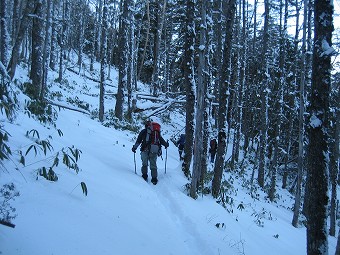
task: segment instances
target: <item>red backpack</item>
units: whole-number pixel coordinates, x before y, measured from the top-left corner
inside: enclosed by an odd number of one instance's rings
[[[216,139],[212,139],[210,142],[210,149],[213,151],[217,149],[216,146],[217,142]]]
[[[155,122],[150,122],[148,126],[147,127],[146,142],[150,147],[149,146],[149,151],[152,153],[159,153],[159,152],[161,149],[160,139],[160,135],[161,127],[159,123]]]

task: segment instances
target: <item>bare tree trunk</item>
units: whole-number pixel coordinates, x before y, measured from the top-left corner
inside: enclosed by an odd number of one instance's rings
[[[163,0],[163,4],[162,11],[161,13],[157,13],[157,25],[155,38],[154,53],[154,63],[152,79],[153,95],[156,96],[158,95],[160,87],[159,82],[158,76],[159,76],[160,55],[160,46],[162,38],[163,27],[165,16],[166,8],[166,4],[167,0]],[[156,3],[158,7],[159,10],[160,4],[157,0]]]
[[[68,2],[67,0],[63,0],[62,13],[62,30],[60,36],[60,45],[59,64],[59,74],[58,78],[59,82],[61,82],[63,78],[63,63],[64,53],[66,44],[66,40],[67,18],[68,6]]]
[[[195,90],[194,75],[194,52],[193,47],[195,39],[195,24],[194,22],[195,4],[194,0],[186,0],[186,13],[187,19],[185,36],[184,57],[184,75],[184,79],[186,91],[186,125],[185,130],[186,138],[184,150],[184,161],[182,165],[182,169],[186,177],[190,177],[190,168],[192,157],[193,149],[195,150],[195,145],[193,145],[194,121]]]
[[[52,13],[52,9],[54,6],[52,2],[52,0],[47,0],[46,3],[46,15],[45,36],[44,42],[43,57],[43,77],[41,93],[41,99],[44,99],[46,91],[47,91],[47,78],[49,66],[49,60],[51,48],[51,31]]]
[[[275,125],[274,148],[273,162],[272,166],[271,177],[271,181],[269,194],[269,198],[272,203],[275,199],[277,179],[277,175],[279,167],[279,155],[281,150],[280,147],[281,147],[280,143],[282,134],[281,133],[281,125],[283,117],[283,105],[284,100],[283,95],[283,91],[286,84],[286,79],[285,60],[286,52],[287,30],[288,8],[288,0],[280,0],[280,43],[279,70],[280,74],[279,79],[277,83],[278,85],[274,92],[277,96],[274,105],[275,110],[276,114],[276,120],[274,120]]]
[[[44,35],[45,29],[44,31],[43,12],[43,6],[41,2],[37,1],[36,7],[33,14],[32,42],[32,52],[31,57],[32,55],[31,68],[30,77],[32,81],[33,91],[35,99],[40,99],[42,90],[43,76],[43,68],[44,64],[43,59],[43,53]]]
[[[233,33],[233,26],[235,17],[236,7],[236,0],[231,0],[228,5],[226,17],[227,17],[226,30],[225,34],[225,38],[228,38],[225,43],[225,47],[223,53],[222,71],[220,79],[219,90],[219,102],[218,121],[219,119],[218,128],[218,144],[214,169],[214,176],[212,182],[212,194],[214,198],[218,197],[220,193],[220,189],[222,177],[224,166],[225,155],[226,149],[226,141],[227,125],[226,121],[227,107],[228,100],[227,99],[227,90],[230,86],[229,81],[230,71],[229,67],[231,54],[232,41]]]
[[[7,11],[8,13],[8,11],[6,7],[7,6],[6,1],[9,1],[7,0],[2,0],[0,4],[0,36],[1,34],[0,41],[0,60],[4,66],[6,66],[8,62],[8,58],[9,56],[7,54],[9,48],[10,38],[8,32],[7,24],[6,22],[8,19]]]
[[[148,27],[147,27],[145,43],[142,57],[140,66],[137,77],[137,80],[141,79],[140,78],[144,63],[145,57],[147,50],[147,46],[149,41],[149,37],[151,24],[150,15],[150,11],[149,0],[146,0],[146,7],[147,17]]]
[[[12,24],[12,29],[11,36],[13,40],[17,37],[18,31],[18,29],[20,25],[20,17],[22,13],[23,3],[24,1],[14,0],[13,3],[13,7]],[[5,4],[7,0],[3,0],[1,4]],[[6,8],[4,7],[2,10],[3,10]]]
[[[57,52],[56,54],[57,36],[57,31],[56,18],[57,8],[61,7],[55,2],[58,0],[52,0],[53,6],[53,8],[51,8],[52,23],[51,32],[51,44],[49,66],[54,72],[56,70]]]
[[[8,66],[7,65],[7,70],[11,79],[13,79],[19,59],[20,47],[24,39],[26,31],[29,25],[30,25],[31,19],[30,15],[31,15],[35,7],[36,0],[27,0],[26,5],[23,12],[22,17],[20,24],[20,26],[18,29],[18,34],[16,38],[15,39],[14,45],[12,49],[12,52],[10,60]]]
[[[328,178],[327,167],[329,154],[327,142],[329,138],[329,123],[328,119],[329,109],[329,97],[331,85],[331,55],[335,51],[331,48],[332,44],[333,18],[334,6],[330,0],[315,0],[314,5],[314,25],[315,29],[314,38],[312,81],[310,109],[309,134],[309,144],[307,153],[308,165],[307,178],[309,197],[310,201],[307,208],[307,255],[321,255],[328,254],[327,212],[328,200]]]
[[[298,227],[298,222],[300,213],[301,201],[301,195],[303,172],[303,168],[304,146],[304,137],[305,133],[304,126],[304,116],[305,108],[304,103],[305,97],[304,99],[305,89],[306,65],[305,61],[306,55],[306,38],[307,20],[308,0],[304,0],[304,17],[303,28],[302,51],[301,69],[300,82],[300,98],[299,103],[300,101],[299,116],[299,141],[298,164],[297,183],[295,193],[294,213],[292,223],[293,227]]]
[[[240,22],[242,14],[241,13],[242,5],[240,2],[239,6],[239,10],[236,19],[236,24],[235,34],[237,45],[237,49],[235,55],[235,61],[231,61],[236,63],[234,69],[234,81],[230,82],[236,86],[230,90],[234,91],[233,96],[233,103],[232,107],[233,116],[232,120],[234,133],[233,136],[233,142],[231,162],[230,161],[231,170],[235,170],[235,165],[238,161],[239,157],[240,135],[241,136],[240,132],[241,126],[241,110],[240,106],[241,102],[242,87],[240,74],[241,68],[241,50],[238,50],[244,47],[244,45],[241,41],[241,32],[240,34],[241,26],[241,22]],[[228,134],[229,137],[229,131]]]
[[[105,84],[105,80],[106,78],[105,71],[107,63],[106,58],[107,54],[107,26],[108,28],[107,21],[107,15],[108,9],[107,5],[106,0],[104,0],[103,5],[103,9],[102,13],[103,13],[102,19],[101,30],[100,52],[100,84],[99,105],[99,119],[102,123],[104,119],[104,104]]]
[[[263,41],[262,56],[263,56],[261,81],[261,113],[260,137],[259,156],[258,185],[264,189],[266,160],[267,144],[267,126],[268,118],[267,90],[268,77],[266,75],[268,72],[268,56],[267,56],[269,36],[269,22],[270,0],[265,0],[264,3],[265,12],[264,15],[264,24]]]
[[[123,120],[123,105],[125,100],[124,97],[124,92],[131,84],[131,77],[132,76],[128,77],[129,74],[128,71],[130,63],[129,64],[130,54],[130,49],[129,42],[130,44],[129,36],[130,34],[129,29],[129,23],[131,22],[130,17],[131,6],[132,2],[129,0],[124,0],[122,4],[122,14],[120,23],[120,27],[119,32],[120,30],[119,47],[120,51],[119,56],[119,70],[118,87],[115,110],[115,115],[119,120]]]
[[[190,196],[193,198],[197,198],[197,186],[201,180],[201,176],[204,167],[202,163],[206,157],[206,152],[204,152],[204,122],[205,124],[204,118],[207,114],[206,107],[207,85],[205,77],[207,72],[206,67],[206,35],[206,30],[207,26],[206,19],[206,9],[207,7],[206,0],[201,0],[201,14],[200,37],[199,62],[198,69],[197,99],[196,115],[195,136],[194,140],[195,148],[195,152],[193,160],[193,171],[190,192]]]
[[[331,236],[335,236],[336,228],[336,213],[337,191],[337,187],[339,168],[339,150],[340,128],[340,85],[338,82],[338,94],[336,98],[337,105],[335,105],[336,112],[334,118],[334,126],[331,139],[330,146],[331,153],[330,154],[330,164],[329,169],[330,167],[331,189],[330,213],[330,230],[329,232]]]

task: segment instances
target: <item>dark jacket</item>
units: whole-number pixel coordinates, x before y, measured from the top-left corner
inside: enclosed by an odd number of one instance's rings
[[[141,131],[138,136],[136,142],[134,146],[135,149],[137,149],[140,144],[141,146],[140,151],[145,151],[149,149],[146,140],[147,130],[146,128],[142,130]],[[161,145],[163,145],[166,149],[169,145],[169,143],[165,141],[161,135],[160,134],[159,138]]]

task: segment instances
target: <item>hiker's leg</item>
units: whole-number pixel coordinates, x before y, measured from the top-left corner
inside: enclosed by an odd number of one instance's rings
[[[146,176],[147,176],[148,170],[148,156],[149,152],[143,152],[145,151],[141,152],[141,156],[142,164],[141,170],[143,177]]]
[[[151,177],[153,178],[157,178],[157,154],[155,153],[150,153],[149,156],[150,165],[151,173]]]

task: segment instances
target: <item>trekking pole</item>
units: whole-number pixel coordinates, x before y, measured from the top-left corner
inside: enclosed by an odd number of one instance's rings
[[[167,159],[167,149],[166,147],[166,151],[165,164],[165,175],[166,173]],[[168,140],[167,141],[168,143]]]
[[[137,174],[136,171],[136,165],[135,152],[134,153],[134,160],[135,170],[135,174]]]

